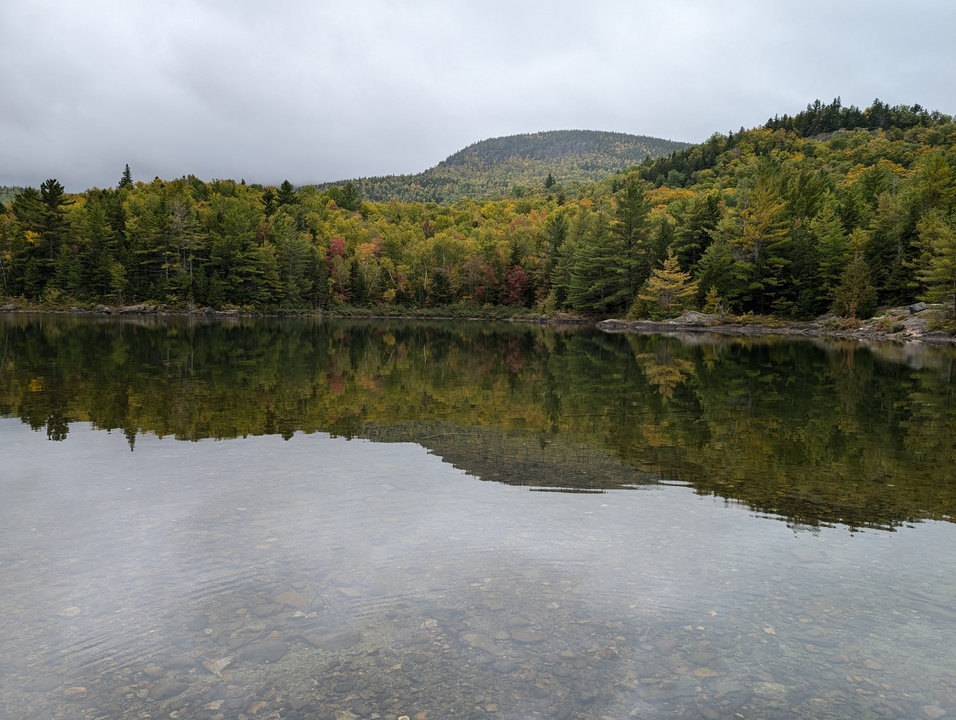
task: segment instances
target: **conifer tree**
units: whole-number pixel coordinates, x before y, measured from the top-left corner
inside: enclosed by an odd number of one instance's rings
[[[825,295],[831,295],[838,282],[847,262],[849,251],[848,239],[838,214],[838,208],[835,198],[828,194],[819,213],[810,223],[811,234],[819,249],[819,274],[822,286],[820,290]]]
[[[877,297],[876,291],[872,283],[869,268],[862,254],[858,252],[847,266],[841,277],[840,283],[834,292],[834,298],[833,311],[842,316],[850,318],[860,318],[870,316],[876,307]]]
[[[132,186],[133,182],[129,165],[128,166],[128,162],[125,167],[120,180],[118,184],[117,188],[120,189],[127,187]]]
[[[638,294],[638,300],[645,303],[651,317],[672,317],[680,314],[690,303],[690,299],[698,293],[698,283],[691,279],[690,274],[681,270],[677,258],[671,249],[661,267],[654,270]]]
[[[284,180],[280,186],[275,199],[278,206],[293,205],[299,201],[294,187],[288,180]]]
[[[711,314],[722,314],[724,311],[723,303],[715,286],[711,286],[707,292],[704,301],[703,312]]]
[[[633,294],[629,292],[629,276],[627,263],[622,262],[623,248],[620,238],[610,232],[606,218],[599,214],[592,217],[589,230],[576,250],[570,270],[567,297],[568,305],[574,310],[586,313],[614,313],[625,308]]]
[[[920,298],[929,302],[944,302],[951,303],[956,317],[956,224],[951,217],[944,217],[940,212],[932,212],[922,219],[918,225],[919,241],[921,253],[917,278],[926,287]]]
[[[617,202],[612,230],[621,245],[619,264],[625,275],[627,297],[632,298],[644,280],[649,274],[654,262],[648,243],[647,223],[650,208],[642,181],[635,175],[630,175],[625,181],[623,187],[617,197]]]

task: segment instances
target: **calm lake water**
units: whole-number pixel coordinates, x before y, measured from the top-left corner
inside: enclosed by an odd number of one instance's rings
[[[487,324],[49,317],[7,315],[0,325],[0,716],[23,718],[418,718],[956,718],[956,385],[953,349],[694,337],[611,335],[595,331]]]

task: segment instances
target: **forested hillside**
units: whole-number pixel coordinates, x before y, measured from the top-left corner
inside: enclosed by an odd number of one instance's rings
[[[16,186],[4,186],[0,185],[0,203],[9,203],[17,194],[24,189]]]
[[[639,164],[649,158],[656,158],[690,146],[686,143],[612,132],[565,130],[501,137],[480,141],[452,155],[434,167],[418,174],[364,178],[354,181],[364,197],[372,201],[433,202],[454,202],[466,197],[488,199],[525,194],[546,186],[555,193],[578,192],[582,186]],[[316,186],[323,190],[337,183]]]
[[[124,173],[117,187],[68,196],[55,178],[20,193],[0,214],[0,279],[3,296],[56,306],[152,302],[180,309],[197,306],[234,307],[260,312],[369,307],[385,313],[433,307],[455,314],[479,307],[603,316],[666,317],[689,308],[805,319],[831,310],[847,317],[869,316],[877,307],[923,300],[956,304],[956,126],[950,116],[906,106],[888,107],[877,101],[871,108],[850,113],[854,128],[827,130],[813,119],[831,106],[811,105],[806,112],[755,129],[711,137],[707,142],[643,164],[638,169],[559,191],[542,183],[502,199],[428,203],[367,200],[354,182],[324,189],[249,186],[229,180],[203,181],[194,177],[141,183]]]

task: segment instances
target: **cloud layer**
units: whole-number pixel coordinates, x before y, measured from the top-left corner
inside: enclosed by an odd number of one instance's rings
[[[71,191],[114,185],[128,162],[136,180],[185,175],[275,183],[288,179],[296,184],[424,170],[468,144],[488,137],[553,129],[601,129],[697,142],[716,132],[758,125],[776,113],[796,113],[816,98],[864,107],[877,97],[891,104],[916,104],[953,114],[956,7],[950,0],[806,2],[798,6],[755,1],[672,0],[668,3],[601,0],[588,4],[567,1],[357,0],[348,3],[302,0],[168,0],[160,4],[143,0],[6,0],[0,7],[0,184],[34,185],[55,176]]]

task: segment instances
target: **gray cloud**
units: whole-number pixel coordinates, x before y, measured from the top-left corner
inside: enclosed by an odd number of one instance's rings
[[[34,185],[55,176],[72,191],[115,184],[128,161],[137,180],[193,174],[206,179],[227,177],[265,183],[326,181],[358,176],[419,172],[469,143],[497,135],[567,128],[614,130],[697,142],[716,132],[757,125],[776,113],[796,113],[815,98],[865,106],[876,97],[892,104],[915,103],[952,113],[956,48],[948,35],[956,25],[956,7],[949,0],[808,2],[799,5],[741,0],[671,0],[667,3],[620,0],[571,1],[358,0],[348,3],[278,0],[268,3],[239,0],[100,0],[94,3],[48,0],[5,0],[0,9],[0,184]]]

